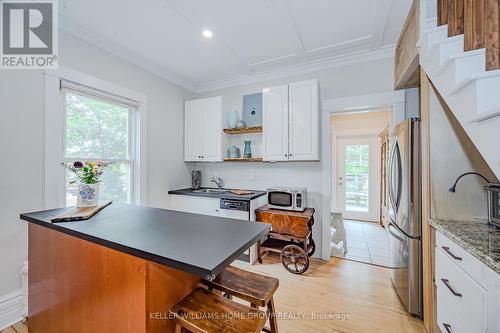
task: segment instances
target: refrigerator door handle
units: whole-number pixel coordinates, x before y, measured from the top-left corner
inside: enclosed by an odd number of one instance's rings
[[[395,151],[396,147],[396,143],[394,145],[389,156],[388,173],[388,197],[392,208],[394,212],[394,214],[396,214],[396,210],[394,198],[393,177],[393,166],[394,162],[393,158]]]
[[[405,232],[391,219],[388,229],[390,234],[394,236],[395,236],[391,230],[390,232],[390,228],[391,226],[394,228],[402,234],[408,238],[416,240],[420,240],[422,238],[418,236],[411,236],[409,235]]]
[[[391,235],[398,240],[402,242],[406,242],[407,241],[395,233],[391,230],[391,227],[396,228],[393,225],[392,221],[391,223],[389,223],[388,227],[388,231],[390,235]],[[397,230],[399,230],[398,228]]]

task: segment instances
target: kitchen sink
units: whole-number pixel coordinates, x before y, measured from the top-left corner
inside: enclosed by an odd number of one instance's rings
[[[206,194],[215,193],[222,193],[227,192],[227,190],[223,190],[217,189],[205,188],[207,189],[201,189],[192,191],[195,193],[208,193]]]

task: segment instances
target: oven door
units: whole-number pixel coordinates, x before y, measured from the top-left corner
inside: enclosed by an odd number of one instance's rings
[[[293,193],[284,191],[272,191],[272,190],[268,192],[268,203],[269,205],[277,208],[286,209],[293,209]]]

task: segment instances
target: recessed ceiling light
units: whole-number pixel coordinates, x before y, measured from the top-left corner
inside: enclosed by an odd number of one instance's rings
[[[202,33],[204,37],[209,38],[211,38],[213,35],[212,31],[208,30],[204,30]]]

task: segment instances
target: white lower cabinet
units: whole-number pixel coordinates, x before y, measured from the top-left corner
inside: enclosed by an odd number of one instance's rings
[[[264,196],[251,200],[249,204],[249,211],[242,211],[227,209],[220,209],[221,199],[217,198],[202,197],[186,195],[176,195],[170,194],[170,209],[185,212],[203,215],[214,216],[248,221],[250,223],[256,219],[255,210],[260,207],[265,205],[268,197]],[[250,263],[253,264],[257,261],[257,252],[256,245],[253,245],[246,254],[249,256]]]
[[[487,267],[486,274],[486,280],[487,282],[486,287],[488,292],[487,295],[487,305],[488,327],[488,332],[493,333],[500,333],[500,275]]]
[[[461,247],[441,233],[437,231],[435,254],[435,281],[437,293],[437,323],[442,333],[500,333],[500,275],[493,271]]]
[[[485,314],[486,298],[486,291],[478,284],[464,271],[444,254],[442,250],[438,248],[436,251],[436,273],[435,280],[437,288],[438,310],[438,323],[443,332],[448,332],[446,326],[452,332],[456,333],[461,332],[486,332],[486,318]]]
[[[243,220],[249,220],[249,212],[233,210],[223,209],[220,208],[220,198],[213,198],[179,195],[171,195],[171,209],[179,211],[211,216],[215,216]]]

